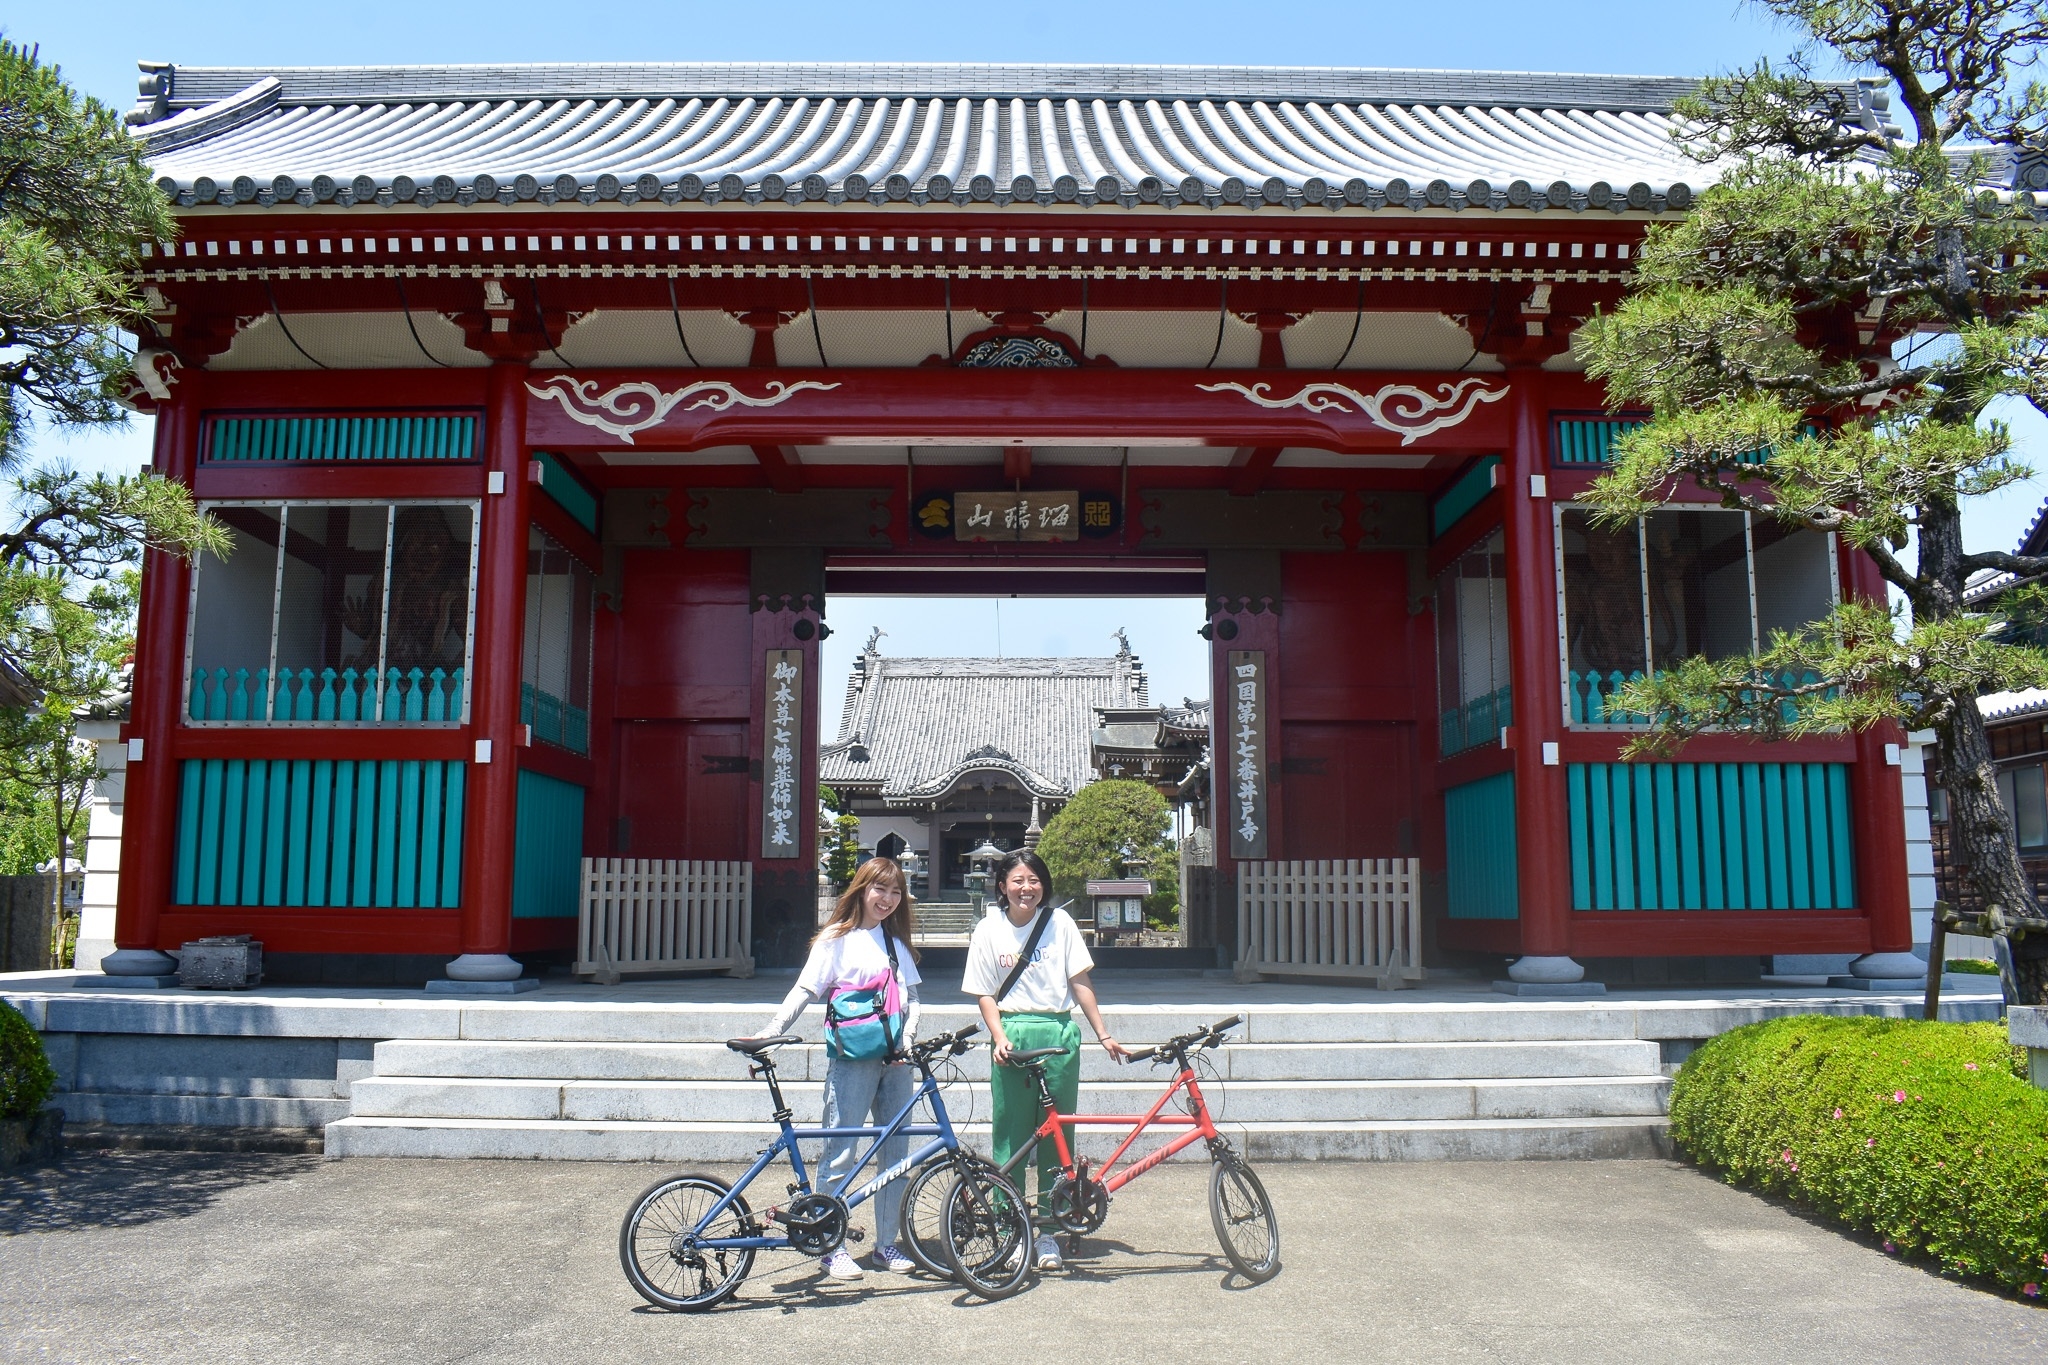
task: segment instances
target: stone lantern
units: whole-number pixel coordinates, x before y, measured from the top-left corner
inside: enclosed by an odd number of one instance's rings
[[[985,912],[994,864],[1006,851],[995,846],[991,840],[986,840],[967,855],[970,869],[965,879],[978,915]]]

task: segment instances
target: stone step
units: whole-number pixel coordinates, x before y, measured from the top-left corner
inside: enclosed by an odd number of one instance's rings
[[[1660,1075],[1626,1077],[1417,1080],[1235,1081],[1209,1095],[1211,1110],[1224,1122],[1351,1122],[1603,1116],[1662,1117],[1670,1083]],[[770,1106],[763,1086],[753,1081],[581,1081],[392,1077],[378,1076],[354,1084],[353,1117],[609,1122],[744,1123],[760,1119]],[[1153,1083],[1103,1082],[1083,1090],[1080,1113],[1133,1114],[1144,1112],[1161,1092]],[[823,1083],[791,1081],[782,1088],[800,1126],[818,1123],[822,1108]],[[948,1091],[948,1110],[961,1120],[991,1112],[987,1085],[965,1084]]]
[[[1487,1079],[1530,1077],[1648,1076],[1659,1071],[1660,1047],[1649,1040],[1512,1042],[1259,1044],[1227,1045],[1201,1054],[1220,1076],[1233,1081]],[[745,1076],[745,1061],[720,1043],[623,1043],[489,1042],[469,1040],[393,1040],[375,1045],[376,1076],[633,1081],[734,1080]],[[823,1081],[828,1063],[821,1045],[810,1044],[777,1050],[778,1072],[785,1082]],[[1148,1077],[1163,1085],[1165,1073],[1141,1063],[1135,1068],[1120,1067],[1098,1048],[1083,1048],[1082,1078],[1090,1083]],[[988,1076],[990,1053],[983,1045],[955,1060],[965,1076],[980,1081]]]
[[[317,1128],[349,1116],[350,1100],[339,1098],[197,1094],[157,1094],[114,1092],[65,1092],[53,1096],[53,1101],[65,1111],[68,1123],[130,1127],[148,1125],[182,1125],[249,1128]]]
[[[774,1139],[773,1125],[750,1124],[420,1119],[363,1116],[341,1119],[326,1128],[326,1154],[337,1157],[486,1158],[659,1162],[684,1165],[747,1162]],[[1484,1160],[1660,1158],[1671,1155],[1666,1124],[1661,1118],[1610,1117],[1344,1123],[1288,1122],[1225,1124],[1230,1139],[1253,1160]],[[1112,1138],[1083,1137],[1081,1153],[1098,1158],[1108,1156]],[[968,1145],[986,1151],[986,1125],[970,1125],[962,1134]],[[1175,1160],[1205,1160],[1205,1150],[1197,1143]]]

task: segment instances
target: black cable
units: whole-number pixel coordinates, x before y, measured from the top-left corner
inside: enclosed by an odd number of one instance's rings
[[[1227,275],[1222,282],[1221,295],[1216,341],[1211,356],[1203,368],[1207,369],[1212,368],[1220,354],[1221,343],[1223,339],[1228,312],[1227,304],[1229,279]]]
[[[1083,360],[1088,359],[1087,346],[1089,319],[1089,278],[1085,274],[1082,278],[1082,317],[1079,346]]]
[[[1365,278],[1361,272],[1358,282],[1358,298],[1353,330],[1341,355],[1331,368],[1340,370],[1350,354],[1360,330],[1365,289]]]
[[[829,362],[824,351],[812,279],[809,274],[805,274],[805,282],[807,301],[814,338],[821,368],[829,368]]]
[[[530,294],[534,305],[542,343],[564,368],[574,372],[576,367],[565,358],[556,346],[547,342],[547,329],[544,312],[538,294],[538,280],[533,278],[530,282]]]
[[[331,368],[310,355],[298,342],[285,321],[276,301],[269,278],[265,276],[264,281],[266,293],[273,315],[277,320],[287,340],[300,355],[318,368],[324,370]]]
[[[690,361],[693,367],[702,368],[701,362],[697,360],[687,340],[680,317],[674,279],[672,275],[667,281],[671,302],[672,316],[677,334],[686,356]]]
[[[448,363],[440,360],[426,348],[416,329],[403,286],[402,278],[394,276],[408,328],[417,348],[434,364],[443,368],[453,368]]]
[[[1453,372],[1460,373],[1465,372],[1478,357],[1484,344],[1490,337],[1497,315],[1500,287],[1500,280],[1496,278],[1493,284],[1493,289],[1488,311],[1487,322],[1474,346],[1472,354]]]

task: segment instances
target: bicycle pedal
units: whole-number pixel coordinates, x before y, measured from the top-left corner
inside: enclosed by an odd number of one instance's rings
[[[853,1243],[862,1243],[865,1239],[865,1229],[849,1228],[845,1234],[845,1241]]]

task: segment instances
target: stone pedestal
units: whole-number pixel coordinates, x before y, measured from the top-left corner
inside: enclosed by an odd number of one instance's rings
[[[2030,1079],[2035,1086],[2048,1090],[2048,1007],[2013,1006],[2008,1009],[2008,1030],[2010,1043],[2028,1049]]]

